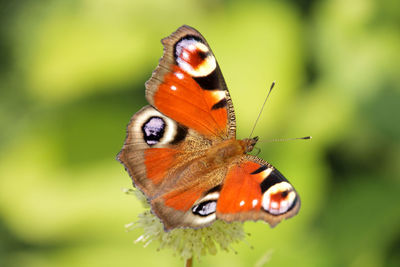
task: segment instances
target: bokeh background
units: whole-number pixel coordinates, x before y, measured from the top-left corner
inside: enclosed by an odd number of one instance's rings
[[[220,252],[215,256],[205,256],[194,266],[400,266],[400,2],[396,0],[255,1],[89,0],[80,1],[44,0],[6,1],[0,3],[0,266],[183,266],[183,262],[168,250],[157,251],[156,242],[145,248],[132,242],[141,234],[140,228],[126,234],[124,224],[134,221],[143,209],[134,197],[122,193],[120,188],[131,188],[131,182],[123,167],[114,159],[125,139],[125,128],[131,116],[145,104],[144,85],[162,54],[160,39],[167,36],[184,23],[195,27],[207,38],[221,66],[235,106],[239,138],[247,138],[272,80],[278,82],[254,133],[264,140],[312,135],[312,141],[259,142],[260,156],[276,166],[294,184],[302,199],[302,207],[298,215],[272,229],[262,222],[247,222],[244,227],[249,235],[246,242],[233,246],[237,253]]]

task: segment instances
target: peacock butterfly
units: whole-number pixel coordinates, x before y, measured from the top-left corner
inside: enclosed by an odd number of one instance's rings
[[[300,208],[300,199],[294,188],[280,172],[267,162],[255,156],[246,154],[252,151],[258,139],[257,137],[240,140],[236,139],[236,126],[233,105],[225,82],[217,62],[206,40],[197,30],[185,25],[163,40],[164,52],[159,64],[146,84],[146,98],[150,105],[145,106],[133,116],[127,128],[127,136],[122,149],[117,158],[123,165],[133,180],[133,184],[145,194],[152,209],[162,222],[166,231],[181,227],[199,228],[212,224],[217,218],[227,222],[253,220],[265,220],[272,228],[283,219],[294,216]]]

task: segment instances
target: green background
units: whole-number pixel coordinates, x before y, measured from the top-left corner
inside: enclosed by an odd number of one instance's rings
[[[132,242],[141,234],[140,228],[126,234],[124,224],[134,221],[143,210],[136,198],[121,193],[121,188],[131,188],[131,182],[123,167],[114,159],[125,139],[125,128],[131,116],[145,104],[144,85],[162,54],[160,39],[167,36],[184,23],[197,28],[208,40],[224,74],[237,114],[238,138],[247,137],[272,81],[278,82],[254,133],[264,140],[312,135],[312,141],[259,142],[260,156],[278,168],[294,185],[303,200],[299,215],[271,229],[262,222],[246,222],[245,229],[250,235],[245,242],[233,246],[237,253],[220,252],[215,256],[205,256],[194,266],[265,266],[292,266],[400,266],[400,2],[395,0],[259,1],[167,1],[101,0],[67,1],[56,0],[6,1],[0,2],[0,266],[183,266],[183,262],[169,250],[156,251],[157,243],[146,247]]]

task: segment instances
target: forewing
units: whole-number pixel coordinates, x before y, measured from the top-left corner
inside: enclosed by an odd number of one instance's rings
[[[225,139],[235,137],[235,117],[232,102],[223,77],[217,62],[208,44],[202,35],[194,29],[188,26],[182,26],[175,32],[168,37],[162,40],[164,47],[164,53],[159,63],[151,78],[146,84],[146,97],[150,104],[167,116],[175,120],[179,123],[187,127],[196,131],[209,139]]]

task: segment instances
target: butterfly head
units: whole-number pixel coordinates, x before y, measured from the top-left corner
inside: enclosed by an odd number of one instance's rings
[[[254,147],[258,141],[259,139],[259,138],[257,135],[256,137],[243,139],[245,149],[245,153],[251,152],[254,148]]]

